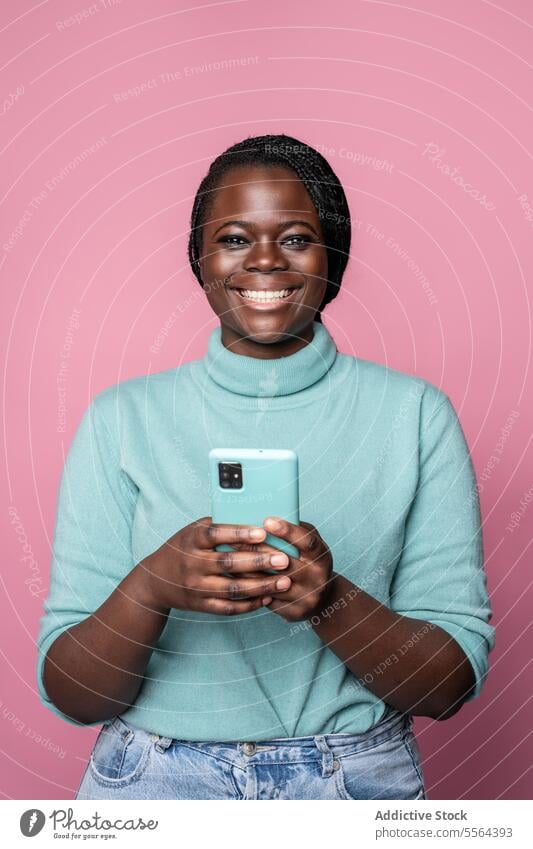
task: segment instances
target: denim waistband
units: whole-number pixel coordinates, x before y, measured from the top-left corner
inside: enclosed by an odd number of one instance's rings
[[[331,751],[344,752],[376,746],[401,732],[406,733],[411,730],[413,723],[413,716],[388,708],[379,722],[367,731],[355,733],[330,733],[295,737],[226,741],[196,741],[165,737],[148,732],[133,725],[117,715],[111,723],[121,732],[132,730],[139,736],[144,735],[154,741],[157,750],[165,751],[173,744],[181,744],[207,751],[224,750],[229,754],[252,753],[253,755],[275,750],[281,754],[284,750],[297,749],[302,753],[316,751],[326,753]]]
[[[343,744],[355,745],[372,741],[377,744],[381,738],[386,739],[397,732],[400,728],[405,727],[411,728],[413,723],[412,716],[395,711],[391,714],[386,713],[377,724],[365,732],[353,733],[335,733],[320,735],[311,735],[302,737],[282,738],[273,738],[267,741],[257,741],[271,744],[275,743],[278,746],[313,746],[317,736],[322,738],[329,744]]]

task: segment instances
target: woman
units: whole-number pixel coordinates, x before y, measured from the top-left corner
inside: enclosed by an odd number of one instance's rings
[[[42,702],[70,723],[102,726],[76,797],[92,799],[426,799],[419,752],[412,728],[414,714],[445,720],[481,691],[494,638],[486,586],[475,477],[463,433],[448,396],[429,382],[338,351],[320,316],[325,306],[338,295],[350,248],[349,210],[342,187],[327,161],[315,149],[287,135],[247,138],[218,156],[200,185],[192,212],[189,252],[191,266],[221,324],[211,332],[205,357],[161,373],[125,381],[98,394],[84,415],[69,452],[60,489],[50,589],[39,637],[38,683]],[[217,525],[211,521],[207,474],[210,447],[292,447],[299,455],[301,524]],[[266,528],[295,545],[301,557],[290,558],[263,542]],[[222,542],[234,546],[232,553],[215,550]]]

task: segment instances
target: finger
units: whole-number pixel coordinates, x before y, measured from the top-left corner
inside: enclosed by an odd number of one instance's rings
[[[216,598],[209,598],[204,601],[201,608],[203,611],[220,615],[228,616],[242,614],[255,610],[264,606],[261,596],[256,598],[243,600],[232,600]]]
[[[204,594],[209,597],[220,598],[238,599],[271,596],[275,593],[282,593],[291,588],[291,579],[287,576],[264,576],[260,578],[229,578],[212,576],[202,581],[196,591]]]
[[[260,542],[264,540],[266,536],[265,529],[259,526],[226,524],[222,523],[213,523],[210,516],[199,519],[196,523],[196,536],[195,543],[198,548],[209,549],[214,549],[217,545],[224,544],[230,544],[238,542]]]
[[[252,578],[258,580],[264,579],[265,575],[265,571],[252,571],[240,574],[239,572],[239,577],[246,578]],[[276,574],[277,572],[279,570],[276,570]]]
[[[308,522],[302,522],[298,525],[294,524],[283,518],[274,516],[268,517],[264,520],[264,526],[269,533],[286,540],[292,544],[301,552],[313,552],[320,548],[321,538],[316,528]]]
[[[231,547],[238,551],[247,551],[251,552],[255,551],[272,555],[275,555],[281,551],[278,547],[265,543],[254,544],[242,543],[234,543]],[[285,567],[281,564],[275,568],[284,569],[291,564],[291,559],[290,555],[287,555],[287,559]]]
[[[280,549],[265,542],[263,543],[233,543],[231,546],[237,550],[267,552],[276,553]]]
[[[283,614],[283,612],[287,612],[291,603],[290,601],[284,601],[277,597],[271,597],[265,596],[262,600],[262,604],[270,610],[277,613],[280,612]]]
[[[209,564],[208,571],[212,574],[235,573],[243,573],[251,571],[263,571],[269,569],[285,569],[289,564],[289,557],[284,553],[275,549],[263,552],[251,551],[251,552],[235,550],[231,551],[215,552],[206,555]]]

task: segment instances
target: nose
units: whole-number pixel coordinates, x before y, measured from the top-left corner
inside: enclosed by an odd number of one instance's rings
[[[245,263],[246,270],[250,272],[268,272],[287,269],[289,265],[287,258],[283,256],[280,246],[276,241],[268,240],[261,241],[257,240],[253,245],[250,251],[247,252]]]

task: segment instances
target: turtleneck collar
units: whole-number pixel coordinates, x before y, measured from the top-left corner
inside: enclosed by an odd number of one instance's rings
[[[216,327],[209,336],[207,349],[203,362],[209,378],[221,387],[236,394],[255,397],[270,397],[290,395],[305,389],[318,382],[329,371],[337,356],[336,344],[326,327],[319,322],[313,322],[313,340],[291,355],[272,359],[264,359],[238,354],[225,347],[221,340],[221,326]]]

